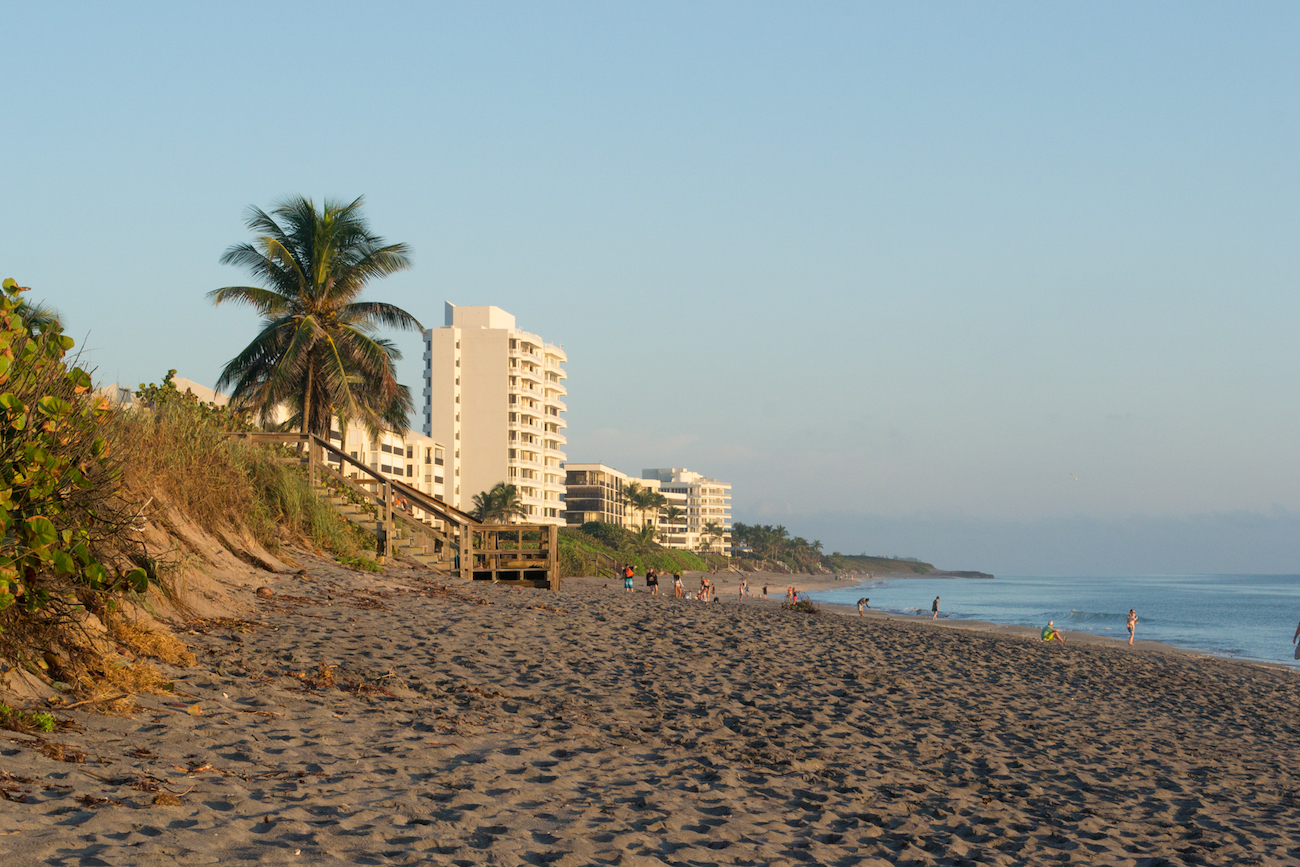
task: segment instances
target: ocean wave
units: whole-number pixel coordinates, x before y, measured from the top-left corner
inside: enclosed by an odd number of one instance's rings
[[[1127,612],[1123,613],[1091,612],[1072,610],[1069,612],[1068,619],[1072,622],[1109,622],[1114,621],[1125,622],[1127,617]]]

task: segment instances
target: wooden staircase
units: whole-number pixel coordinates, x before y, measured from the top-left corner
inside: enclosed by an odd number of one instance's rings
[[[342,517],[375,537],[377,557],[382,564],[386,557],[400,554],[435,572],[467,580],[559,589],[558,534],[555,525],[488,525],[430,495],[370,468],[316,435],[289,433],[238,432],[228,435],[248,442],[281,448],[282,462],[306,465],[311,485]]]

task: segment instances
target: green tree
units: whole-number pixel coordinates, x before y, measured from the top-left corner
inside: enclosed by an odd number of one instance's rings
[[[671,533],[677,531],[685,518],[685,511],[674,505],[669,505],[661,512],[668,527],[667,532]]]
[[[249,305],[263,316],[261,332],[223,370],[216,387],[233,386],[232,405],[254,411],[266,425],[282,407],[289,409],[289,426],[327,438],[332,420],[337,418],[343,431],[351,420],[361,421],[373,434],[381,428],[404,430],[413,405],[409,389],[396,381],[394,364],[401,356],[393,342],[375,336],[379,326],[419,330],[420,324],[408,313],[392,304],[357,300],[368,282],[410,268],[409,250],[405,244],[389,244],[371,232],[361,214],[362,197],[346,205],[326,200],[319,212],[309,198],[297,197],[284,200],[269,214],[253,206],[245,223],[256,240],[229,247],[220,263],[244,267],[262,286],[229,286],[208,293],[215,306],[228,301]]]
[[[657,530],[652,523],[645,523],[628,541],[627,546],[632,552],[644,557],[658,547],[655,539]]]
[[[639,505],[643,489],[638,481],[630,481],[624,487],[619,495],[619,499],[628,511],[639,511]]]
[[[708,548],[712,549],[713,543],[723,538],[724,532],[721,526],[716,522],[708,522],[703,526],[702,537],[708,540]]]
[[[527,511],[515,486],[500,481],[491,489],[475,495],[473,499],[473,514],[476,519],[485,523],[509,523],[514,518],[523,518],[527,516]]]

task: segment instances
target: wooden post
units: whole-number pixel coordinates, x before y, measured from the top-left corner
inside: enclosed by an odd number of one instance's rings
[[[472,581],[472,561],[473,553],[472,544],[473,530],[472,525],[462,524],[460,528],[459,540],[460,552],[460,577],[466,581]]]
[[[308,442],[308,458],[309,484],[313,489],[317,487],[318,481],[318,465],[321,457],[319,446],[312,437]]]
[[[558,567],[558,526],[554,524],[547,525],[550,531],[543,534],[547,545],[547,572],[549,589],[557,592],[560,588],[560,579]]]
[[[393,502],[392,485],[390,480],[385,479],[383,488],[384,506],[382,513],[385,543],[383,552],[385,556],[391,554],[394,531],[393,512]]]

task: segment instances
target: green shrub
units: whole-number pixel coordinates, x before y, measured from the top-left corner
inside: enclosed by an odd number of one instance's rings
[[[104,564],[120,561],[129,520],[121,494],[120,471],[102,431],[107,402],[92,397],[90,375],[65,359],[74,344],[54,318],[38,328],[29,325],[23,314],[31,309],[21,296],[28,290],[7,279],[0,294],[0,613],[0,630],[51,618],[58,620],[79,604],[75,593],[108,594],[147,590],[148,576],[142,568],[121,570]]]
[[[629,531],[615,524],[595,521],[582,524],[578,529],[583,533],[611,549],[618,550],[630,542],[633,534]]]
[[[0,702],[0,729],[5,729],[21,732],[27,732],[38,731],[44,733],[52,733],[56,725],[56,720],[52,715],[43,712],[27,713],[14,709]]]

